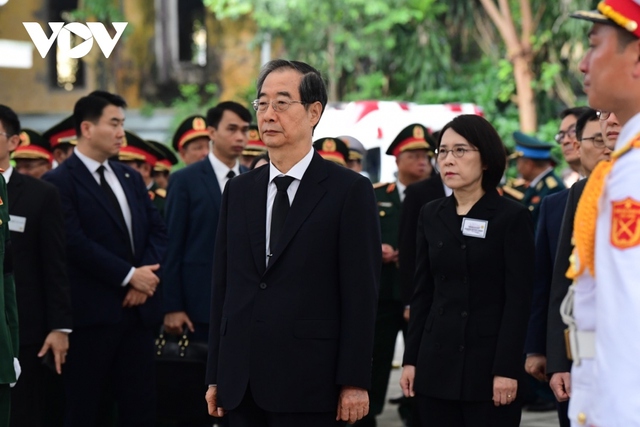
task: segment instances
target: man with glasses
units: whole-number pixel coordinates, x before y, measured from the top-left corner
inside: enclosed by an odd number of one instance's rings
[[[561,145],[563,155],[567,163],[572,170],[583,176],[583,172],[581,168],[579,156],[574,147],[577,141],[576,136],[576,120],[590,108],[586,107],[574,107],[563,110],[560,114],[561,120],[559,131],[555,136],[555,141]]]
[[[312,148],[312,136],[327,103],[326,88],[319,71],[299,61],[274,60],[262,67],[257,86],[258,99],[254,102],[260,134],[269,151],[270,165],[256,169],[230,180],[223,196],[214,259],[207,382],[210,386],[206,396],[211,414],[219,417],[228,413],[230,427],[295,426],[316,427],[341,425],[340,420],[354,422],[368,414],[373,338],[381,261],[379,224],[373,187],[366,177],[321,158]]]

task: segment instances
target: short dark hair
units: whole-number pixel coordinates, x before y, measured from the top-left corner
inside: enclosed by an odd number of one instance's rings
[[[249,110],[240,104],[236,102],[230,101],[226,101],[220,103],[214,107],[211,108],[207,111],[206,118],[207,125],[217,129],[225,110],[231,111],[239,116],[243,120],[249,123],[252,121],[252,116]]]
[[[617,35],[617,46],[619,52],[624,50],[630,43],[635,42],[639,40],[637,36],[629,31],[619,26],[615,26]]]
[[[19,134],[21,130],[21,127],[19,119],[17,115],[10,107],[0,104],[0,121],[2,124],[4,129],[8,135],[7,138],[11,136]]]
[[[467,114],[458,116],[444,126],[440,132],[437,145],[439,149],[442,138],[447,129],[451,129],[463,137],[473,146],[478,149],[480,154],[482,163],[485,168],[482,178],[482,188],[486,191],[495,190],[499,183],[504,173],[506,166],[506,161],[504,145],[500,137],[494,127],[485,119],[480,116],[471,114]]]
[[[577,107],[573,107],[567,108],[564,110],[560,112],[560,118],[563,119],[567,117],[568,116],[572,115],[577,118],[579,117],[587,111],[590,110],[590,107],[584,106],[581,106]]]
[[[255,169],[258,162],[262,160],[267,160],[265,161],[270,162],[268,151],[257,156],[255,156],[251,163],[250,167],[250,171],[251,170]]]
[[[309,104],[316,102],[320,102],[322,106],[321,115],[322,116],[328,99],[326,86],[320,72],[311,66],[303,62],[297,61],[291,61],[283,59],[276,59],[265,64],[262,68],[258,77],[257,84],[257,98],[261,93],[263,84],[266,78],[270,73],[279,69],[292,69],[298,71],[303,77],[299,86],[300,101],[304,103],[305,110]]]
[[[104,91],[97,90],[84,97],[80,98],[76,103],[74,107],[73,118],[74,118],[76,135],[79,137],[82,135],[81,130],[81,123],[84,121],[89,121],[93,123],[97,123],[102,115],[104,108],[109,105],[113,105],[117,107],[126,108],[127,105],[125,100],[121,96]]]
[[[599,121],[596,109],[587,108],[587,109],[583,114],[578,117],[576,124],[576,137],[578,141],[582,141],[583,132],[587,122]]]

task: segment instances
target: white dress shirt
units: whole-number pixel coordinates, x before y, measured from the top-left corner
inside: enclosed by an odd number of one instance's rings
[[[227,175],[231,169],[234,172],[236,176],[240,174],[239,163],[237,159],[233,168],[230,168],[220,160],[211,152],[207,155],[211,164],[217,179],[220,188],[220,192],[223,193],[226,184],[229,179]]]
[[[132,217],[130,208],[125,194],[121,184],[108,162],[101,163],[83,154],[75,147],[74,152],[76,155],[87,168],[98,184],[100,186],[100,176],[97,170],[100,166],[104,166],[105,170],[104,174],[105,178],[115,195],[121,208],[130,240],[132,251],[135,251],[132,230]],[[122,283],[122,286],[126,286],[129,282],[135,270],[133,266]]]
[[[281,176],[289,176],[294,178],[287,190],[287,194],[289,199],[290,205],[292,205],[301,180],[309,165],[313,157],[314,151],[311,147],[309,152],[285,174],[281,173],[270,161],[269,168],[269,181],[267,193],[266,220],[266,264],[271,256],[270,243],[270,234],[272,211],[273,206],[277,192],[277,188],[274,182],[274,178]]]

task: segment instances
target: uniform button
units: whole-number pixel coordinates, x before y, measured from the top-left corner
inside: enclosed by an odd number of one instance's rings
[[[379,214],[380,217],[384,217],[386,214],[386,212],[384,211],[380,211]]]
[[[259,288],[264,290],[265,289],[267,288],[267,284],[265,283],[260,283]]]
[[[465,347],[462,345],[459,346],[459,351],[462,352],[464,351]]]
[[[438,248],[442,248],[443,247],[443,243],[442,241],[438,241],[437,246]]]
[[[585,425],[586,423],[587,417],[585,416],[587,415],[582,412],[580,412],[577,417],[577,422],[578,420],[579,425]]]
[[[461,317],[466,318],[468,315],[469,314],[465,311],[464,311],[461,313]]]
[[[461,247],[461,249],[465,250],[466,248],[466,244],[462,244]]]

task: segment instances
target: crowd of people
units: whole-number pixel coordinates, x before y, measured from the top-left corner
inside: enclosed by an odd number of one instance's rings
[[[640,125],[640,1],[604,0],[595,11],[576,12],[573,17],[591,22],[590,47],[580,65],[590,106],[563,110],[556,140],[569,167],[581,178],[568,189],[555,172],[554,145],[515,131],[515,150],[509,151],[490,122],[478,115],[460,115],[434,134],[419,123],[410,124],[397,135],[385,153],[396,158],[396,182],[372,184],[362,171],[367,154],[361,141],[346,135],[313,140],[328,99],[321,73],[302,61],[272,60],[263,67],[257,81],[256,120],[245,106],[229,100],[182,121],[172,139],[173,149],[126,131],[126,100],[115,94],[97,90],[77,100],[72,115],[42,134],[23,128],[13,109],[0,104],[0,254],[3,258],[0,300],[5,316],[0,325],[0,426],[153,426],[308,427],[350,424],[373,427],[385,404],[396,339],[403,332],[405,345],[398,412],[405,426],[519,426],[523,407],[544,403],[544,391],[552,391],[560,426],[638,426],[636,349],[640,300],[636,276],[640,243],[639,131]],[[184,336],[180,345],[207,343],[206,374],[180,386],[179,394],[199,396],[195,409],[184,410],[180,419],[163,419],[162,390],[156,390],[159,329],[162,336]],[[505,180],[505,169],[513,160],[520,179]],[[168,176],[180,157],[186,167]]]

